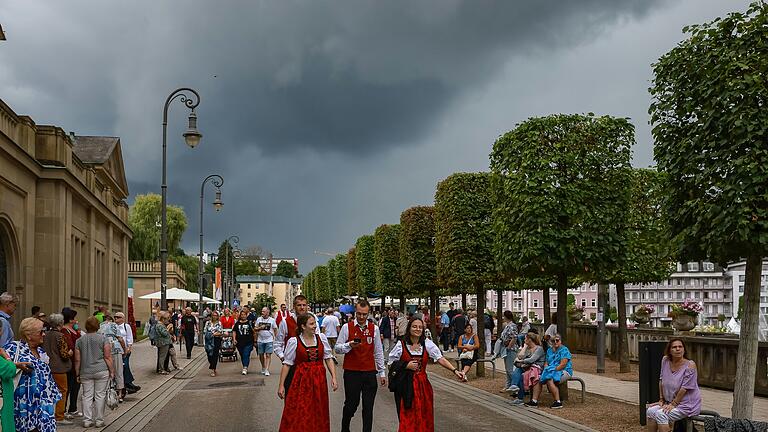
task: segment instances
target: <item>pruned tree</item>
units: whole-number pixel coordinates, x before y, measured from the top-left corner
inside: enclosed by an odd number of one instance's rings
[[[628,172],[631,148],[634,143],[634,128],[627,119],[606,116],[558,114],[539,118],[532,118],[518,125],[495,142],[491,156],[492,184],[494,243],[494,255],[500,270],[509,275],[538,277],[546,275],[556,276],[558,289],[557,298],[558,330],[567,341],[567,289],[569,276],[588,274],[595,269],[614,266],[625,245],[619,222],[625,217],[628,205]]]
[[[376,285],[385,296],[397,297],[400,302],[400,308],[404,310],[406,293],[403,286],[401,278],[399,251],[400,246],[399,242],[400,228],[399,224],[389,225],[385,224],[380,226],[375,230],[374,237],[374,257],[376,280]]]
[[[314,281],[314,275],[315,273],[313,268],[304,278],[302,282],[301,289],[301,294],[307,297],[308,303],[312,304],[317,302],[313,281]]]
[[[357,286],[358,295],[362,297],[367,297],[372,292],[376,292],[376,282],[374,260],[374,237],[371,235],[363,235],[357,239],[355,247],[356,258],[355,263]]]
[[[622,260],[618,263],[618,267],[597,269],[595,281],[615,284],[616,291],[619,332],[619,341],[620,373],[630,372],[627,333],[627,313],[625,301],[625,283],[636,283],[634,284],[657,282],[667,279],[674,269],[676,249],[671,239],[669,228],[662,206],[662,202],[665,191],[665,182],[664,175],[653,169],[632,169],[630,185],[630,206],[624,224],[626,246],[621,253]]]
[[[288,278],[295,278],[297,274],[296,268],[292,262],[288,261],[280,261],[278,264],[276,269],[274,273],[275,276],[282,276]]]
[[[435,324],[436,292],[437,286],[435,250],[434,246],[435,236],[435,230],[434,207],[428,206],[416,206],[403,211],[400,218],[399,252],[401,273],[403,287],[407,293],[428,293],[430,299],[432,319],[429,324],[433,335],[437,335]]]
[[[655,157],[659,171],[668,174],[669,190],[664,199],[664,212],[669,218],[672,234],[679,243],[681,255],[686,259],[711,259],[722,263],[746,257],[745,298],[740,334],[732,412],[733,418],[751,418],[758,344],[758,328],[762,258],[768,254],[768,156],[766,149],[768,88],[765,81],[768,59],[768,5],[759,1],[751,4],[746,12],[733,13],[708,23],[683,28],[689,37],[663,56],[653,66],[655,76],[650,89],[653,100],[650,108]]]
[[[438,183],[435,198],[434,216],[435,234],[435,248],[437,277],[448,286],[459,287],[471,286],[477,297],[478,322],[482,321],[486,306],[486,284],[500,281],[496,269],[493,252],[493,233],[491,221],[492,206],[490,196],[490,173],[455,173]],[[484,332],[478,329],[478,337],[480,341],[480,357],[484,357],[485,339]],[[482,363],[478,363],[478,375],[484,375]]]
[[[161,217],[161,196],[157,194],[137,195],[129,209],[128,224],[134,234],[129,244],[129,260],[159,260],[159,254],[161,235],[160,221]],[[184,210],[179,206],[167,205],[167,232],[168,250],[172,252],[178,249],[185,231],[188,225]]]
[[[328,269],[326,265],[316,266],[315,271],[314,287],[315,291],[317,300],[320,303],[329,303],[331,295],[330,292],[328,278]]]
[[[347,295],[356,295],[358,292],[357,277],[356,254],[356,250],[354,246],[348,250],[347,255]]]
[[[336,299],[342,296],[347,294],[348,290],[347,260],[347,254],[337,254],[335,258],[336,262],[335,271],[335,276],[334,280],[336,285]]]

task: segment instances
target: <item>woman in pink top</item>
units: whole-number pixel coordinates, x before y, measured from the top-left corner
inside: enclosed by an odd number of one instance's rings
[[[701,396],[697,381],[697,369],[694,361],[688,359],[687,352],[683,340],[679,338],[672,338],[667,345],[661,366],[661,374],[659,384],[661,399],[647,408],[647,431],[667,432],[671,430],[671,422],[698,415],[701,410]]]

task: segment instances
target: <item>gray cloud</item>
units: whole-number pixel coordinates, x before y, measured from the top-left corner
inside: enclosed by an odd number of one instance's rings
[[[471,0],[278,2],[235,1],[215,4],[204,0],[130,3],[81,1],[3,2],[0,13],[9,40],[0,45],[0,96],[18,112],[31,115],[38,123],[57,124],[81,134],[121,135],[131,193],[159,192],[162,102],[171,90],[182,85],[199,89],[203,99],[197,113],[204,140],[194,151],[184,148],[180,135],[185,127],[186,108],[176,103],[169,112],[169,201],[185,206],[191,225],[183,244],[194,251],[200,180],[214,171],[224,176],[225,211],[206,216],[207,249],[230,234],[239,234],[244,244],[258,243],[280,254],[297,255],[307,266],[326,260],[312,250],[345,251],[359,235],[371,232],[378,224],[396,222],[404,207],[431,202],[436,182],[452,172],[487,169],[487,156],[494,138],[528,116],[560,112],[594,112],[633,117],[638,130],[637,165],[652,162],[647,120],[649,64],[679,39],[682,25],[711,18],[747,2],[616,0],[496,2],[475,2]]]

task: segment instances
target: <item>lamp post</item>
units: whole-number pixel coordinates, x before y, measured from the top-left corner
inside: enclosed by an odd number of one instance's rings
[[[195,108],[199,105],[200,99],[199,95],[195,90],[188,88],[179,88],[172,92],[168,97],[165,103],[163,113],[162,169],[162,182],[161,189],[162,193],[161,208],[161,248],[160,252],[161,258],[161,310],[166,312],[167,308],[166,292],[167,286],[167,261],[168,257],[167,242],[167,123],[168,109],[171,102],[177,98],[191,110],[188,120],[188,129],[183,135],[186,144],[191,148],[197,147],[203,135],[197,129],[197,118],[195,112]],[[190,97],[189,93],[193,94],[194,98]]]
[[[200,300],[199,307],[200,314],[202,314],[203,298],[203,290],[204,280],[203,276],[204,272],[203,257],[203,232],[204,200],[205,185],[210,181],[216,188],[216,196],[213,205],[216,211],[220,211],[223,206],[223,202],[221,200],[221,192],[220,187],[225,183],[221,175],[213,174],[206,177],[201,184],[200,205],[199,246],[199,302]]]
[[[225,250],[225,269],[224,269],[226,276],[224,282],[224,296],[225,304],[227,304],[231,307],[231,284],[230,277],[231,279],[231,274],[229,270],[231,264],[233,260],[229,258],[234,250],[232,244],[237,245],[239,244],[239,236],[233,235],[227,239],[228,246]],[[234,266],[232,263],[232,269]]]

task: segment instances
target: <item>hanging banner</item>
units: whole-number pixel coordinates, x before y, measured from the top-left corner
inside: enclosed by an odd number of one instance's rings
[[[222,287],[222,276],[221,267],[216,267],[215,270],[215,299],[220,301],[222,298],[221,285]]]

